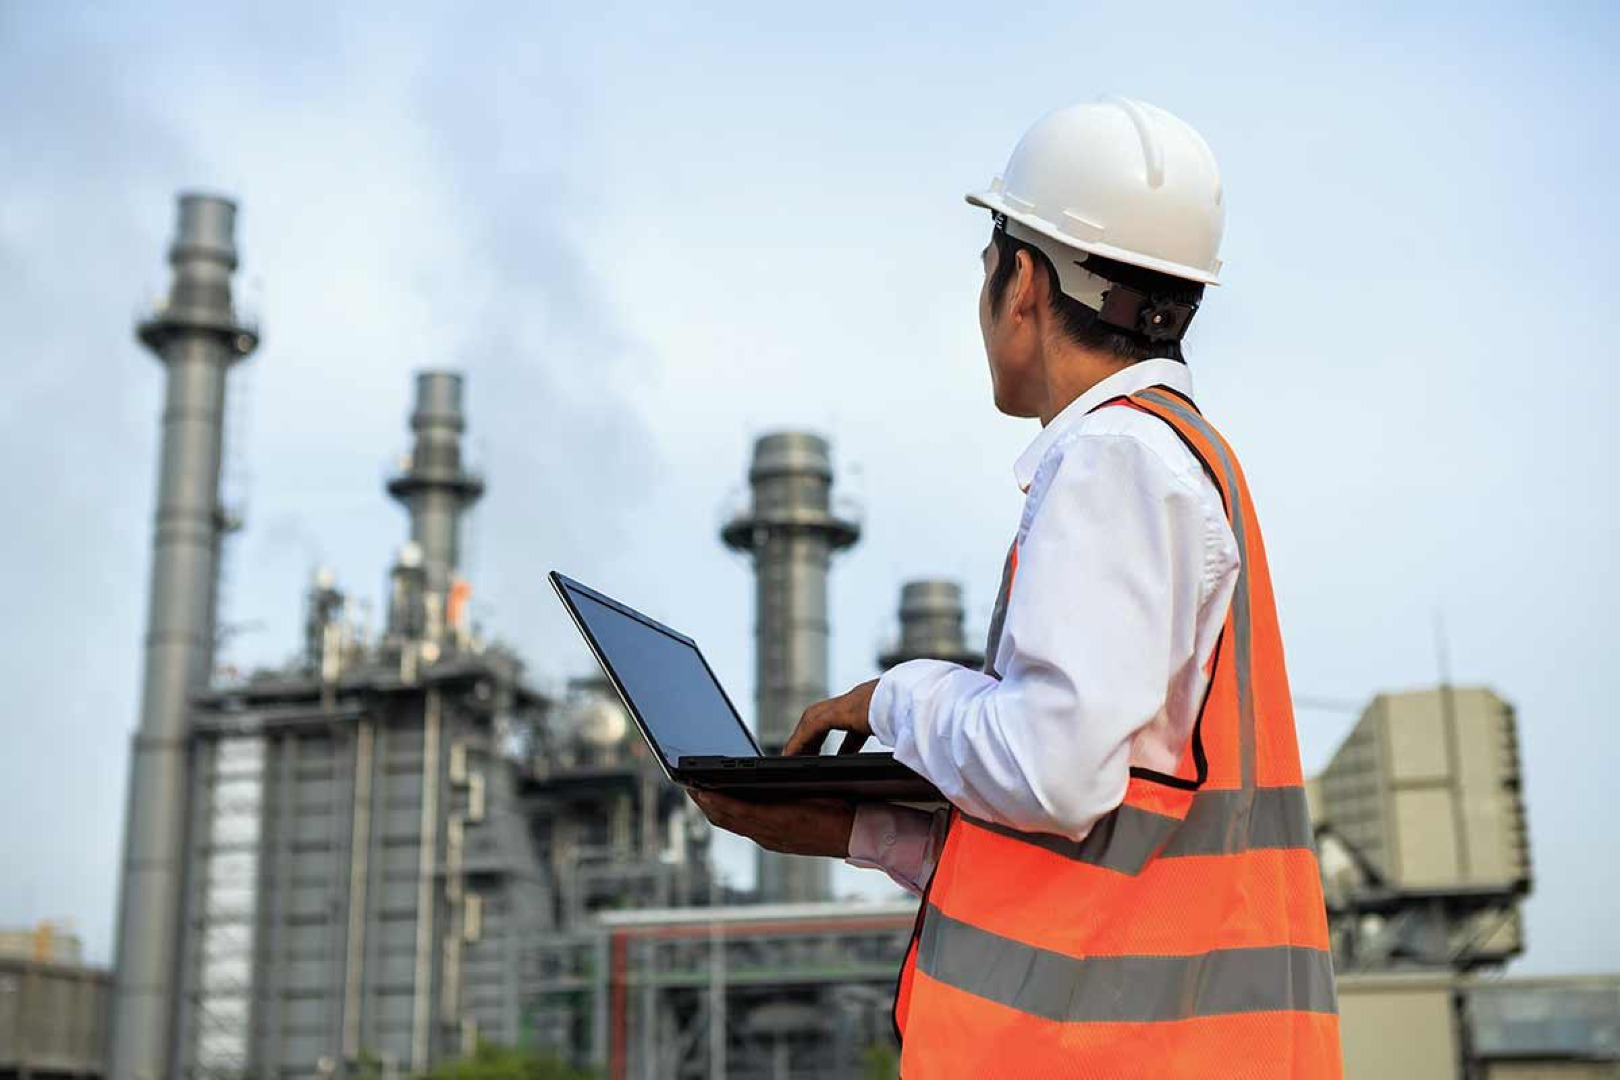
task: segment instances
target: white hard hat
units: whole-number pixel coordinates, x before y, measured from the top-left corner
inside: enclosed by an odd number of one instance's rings
[[[1218,251],[1225,221],[1218,167],[1208,145],[1189,125],[1164,110],[1134,100],[1113,96],[1056,110],[1035,123],[1015,148],[1003,176],[995,177],[989,190],[966,195],[968,202],[1006,216],[1011,234],[1034,242],[1049,253],[1053,241],[1063,249],[1074,249],[1203,284],[1218,284]],[[1094,291],[1080,283],[1073,259],[1054,259],[1066,293]]]

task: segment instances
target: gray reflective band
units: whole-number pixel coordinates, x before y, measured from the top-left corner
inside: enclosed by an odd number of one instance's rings
[[[987,637],[985,662],[982,671],[999,679],[1001,674],[995,670],[995,665],[1008,607],[1014,567],[1015,543],[1008,551]]]
[[[1206,440],[1217,460],[1224,483],[1228,516],[1233,531],[1240,560],[1239,575],[1232,602],[1233,630],[1233,651],[1239,710],[1240,771],[1242,788],[1253,788],[1256,732],[1251,686],[1252,668],[1251,663],[1252,651],[1249,582],[1249,560],[1241,496],[1235,469],[1222,440],[1203,418],[1182,399],[1158,388],[1150,388],[1137,395],[1168,410],[1195,430]]]
[[[1215,950],[1191,956],[1090,956],[1082,959],[1034,947],[957,921],[930,906],[926,913],[917,951],[917,967],[931,978],[977,996],[1047,1020],[1085,1023],[1160,1022],[1243,1013],[1283,1011],[1335,1013],[1336,1003],[1331,955],[1328,951],[1291,946]]]
[[[966,818],[977,827],[1042,848],[1072,860],[1131,875],[1139,874],[1152,859],[1230,854],[1267,849],[1313,849],[1313,835],[1303,787],[1258,788],[1253,791],[1204,789],[1197,792],[1184,821],[1124,803],[1100,820],[1083,840],[1077,841],[1049,834],[1023,832],[973,817]]]

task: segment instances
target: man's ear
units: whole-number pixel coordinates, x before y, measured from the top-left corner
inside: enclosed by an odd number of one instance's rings
[[[1030,251],[1021,248],[1016,253],[1017,266],[1009,300],[1009,314],[1016,316],[1020,320],[1032,317],[1037,304],[1040,300],[1037,268]]]

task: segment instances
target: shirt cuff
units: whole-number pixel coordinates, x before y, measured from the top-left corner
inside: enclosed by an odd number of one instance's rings
[[[912,728],[915,710],[914,702],[920,688],[937,680],[952,671],[961,670],[960,665],[929,659],[917,659],[897,665],[880,676],[869,706],[868,723],[873,736],[882,744],[892,749],[898,746],[898,739]]]
[[[866,803],[857,808],[849,842],[847,862],[856,867],[883,870],[897,885],[919,896],[932,874],[937,854],[939,826],[946,812],[936,814],[907,807],[878,803]]]

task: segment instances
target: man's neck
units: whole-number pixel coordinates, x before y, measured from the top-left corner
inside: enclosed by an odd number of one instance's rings
[[[1056,346],[1048,355],[1044,366],[1046,375],[1046,402],[1040,413],[1040,420],[1043,427],[1072,403],[1103,380],[1130,366],[1130,362],[1117,357],[1081,347],[1064,343]]]

